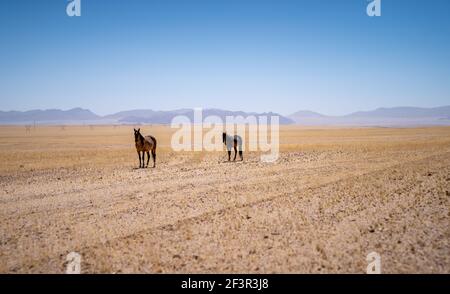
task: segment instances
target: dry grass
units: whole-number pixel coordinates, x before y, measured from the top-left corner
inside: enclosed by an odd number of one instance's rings
[[[132,127],[94,126],[39,127],[28,132],[22,127],[3,127],[0,132],[0,272],[64,272],[66,253],[73,251],[81,253],[83,272],[356,272],[365,272],[367,252],[376,251],[381,255],[383,272],[427,272],[450,273],[450,213],[450,128],[389,129],[385,128],[308,128],[285,126],[281,128],[281,156],[276,164],[259,163],[259,153],[245,153],[245,162],[223,163],[224,152],[173,152],[170,147],[171,129],[163,126],[142,126],[144,134],[151,133],[158,139],[157,169],[135,169],[138,160],[134,147]]]

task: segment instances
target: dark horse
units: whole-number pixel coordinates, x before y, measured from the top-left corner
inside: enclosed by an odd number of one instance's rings
[[[237,135],[232,136],[228,135],[224,132],[223,135],[223,142],[227,148],[228,154],[228,161],[230,161],[231,157],[231,148],[235,148],[234,149],[235,152],[233,161],[235,161],[236,160],[237,150],[239,147],[239,155],[242,162],[243,160],[242,141],[241,137]]]
[[[149,162],[150,158],[150,152],[151,150],[153,161],[153,167],[155,167],[156,161],[156,147],[157,143],[156,139],[152,136],[145,136],[145,137],[140,133],[140,129],[136,130],[135,128],[134,130],[135,144],[136,148],[139,158],[139,164],[140,162],[139,168],[143,168],[148,167]],[[147,163],[145,167],[145,164],[145,153],[147,153]],[[141,159],[141,151],[142,153],[142,162]]]

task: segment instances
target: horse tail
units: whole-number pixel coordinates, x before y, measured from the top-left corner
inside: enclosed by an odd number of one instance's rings
[[[243,150],[242,146],[243,142],[242,137],[238,136],[237,137],[237,144],[238,142],[237,146],[238,144],[239,155],[241,159],[242,161],[243,159],[243,152],[242,148]]]
[[[157,141],[155,137],[151,136],[151,137],[153,141],[153,151],[156,150],[157,145]]]
[[[238,149],[241,153],[242,151],[242,146],[243,142],[242,141],[242,137],[237,135],[235,139],[238,146]]]
[[[156,165],[156,153],[157,141],[155,137],[151,136],[152,142],[153,140],[153,145],[151,151],[152,156],[153,160],[153,167],[157,166]]]

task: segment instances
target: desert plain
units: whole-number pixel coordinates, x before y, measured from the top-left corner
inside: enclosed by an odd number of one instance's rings
[[[81,255],[81,273],[366,273],[368,253],[377,252],[381,258],[382,273],[450,273],[450,127],[396,128],[346,128],[282,126],[280,130],[280,157],[276,163],[262,163],[258,152],[244,152],[244,162],[225,162],[225,152],[174,152],[169,142],[174,130],[167,126],[139,126],[144,134],[153,134],[158,140],[156,168],[138,169],[138,158],[134,147],[133,126],[0,126],[0,273],[65,273],[67,265],[66,256],[73,251]]]

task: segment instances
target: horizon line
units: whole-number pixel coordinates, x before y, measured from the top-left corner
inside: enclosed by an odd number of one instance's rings
[[[217,110],[234,112],[257,113],[274,113],[286,117],[293,115],[299,112],[309,112],[325,116],[332,117],[338,117],[345,116],[361,112],[369,112],[384,109],[408,108],[429,109],[433,109],[446,107],[450,107],[450,103],[446,105],[434,106],[430,107],[414,106],[407,106],[405,105],[388,107],[382,106],[375,108],[363,110],[358,110],[339,115],[326,114],[322,112],[317,111],[308,109],[300,109],[293,112],[289,114],[285,114],[274,111],[261,111],[261,112],[250,110],[236,110],[226,109],[214,107],[194,107],[188,108],[184,107],[167,110],[157,110],[149,108],[138,108],[128,109],[116,111],[102,115],[88,108],[80,106],[68,108],[43,108],[24,110],[0,110],[0,112],[18,112],[22,113],[34,111],[53,111],[51,110],[61,111],[65,112],[78,109],[88,111],[92,113],[97,116],[102,117],[113,115],[121,112],[136,111],[142,111],[142,110],[158,112],[170,112],[182,110],[193,110],[197,109],[208,110]]]

